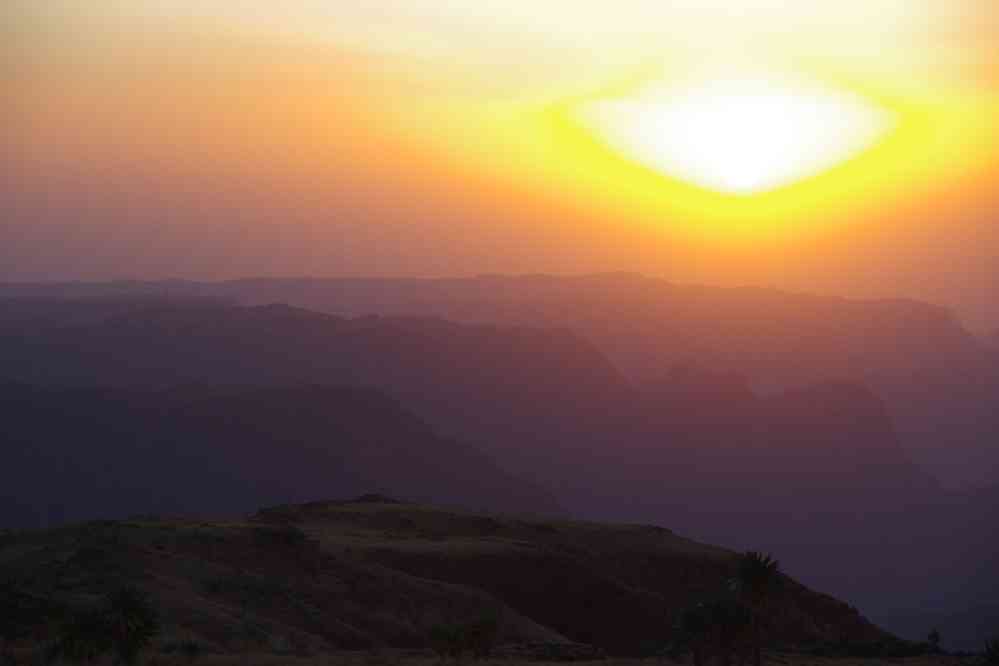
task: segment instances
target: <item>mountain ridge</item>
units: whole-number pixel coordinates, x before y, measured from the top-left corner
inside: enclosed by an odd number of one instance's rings
[[[269,498],[309,498],[338,488],[345,493],[378,492],[388,485],[422,499],[440,503],[556,515],[564,511],[548,493],[507,474],[474,447],[444,438],[392,398],[371,389],[311,386],[257,389],[197,386],[160,391],[129,391],[118,389],[46,389],[9,385],[0,387],[0,419],[4,423],[5,465],[0,474],[8,501],[0,512],[0,525],[8,527],[125,516],[140,513],[240,513]],[[171,490],[178,478],[186,478],[183,494]],[[58,485],[58,494],[45,490]]]

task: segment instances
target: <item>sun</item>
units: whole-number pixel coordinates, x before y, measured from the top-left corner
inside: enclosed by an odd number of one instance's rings
[[[593,102],[582,108],[582,119],[615,149],[634,160],[671,177],[717,192],[746,196],[779,189],[832,168],[864,152],[891,130],[895,123],[892,114],[857,95],[789,76],[743,75],[705,78],[680,85],[655,84],[628,98]]]

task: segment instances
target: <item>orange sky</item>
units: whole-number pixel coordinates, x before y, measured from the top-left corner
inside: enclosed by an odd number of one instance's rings
[[[221,278],[251,275],[444,275],[504,272],[639,271],[689,283],[754,284],[872,296],[905,295],[954,305],[975,328],[999,327],[999,19],[987,0],[843,0],[788,9],[775,0],[620,0],[608,8],[567,2],[400,0],[360,3],[337,0],[236,1],[17,0],[3,11],[3,97],[13,119],[1,128],[0,279]],[[734,198],[703,190],[644,168],[578,122],[577,109],[593,100],[623,98],[650,81],[668,81],[706,66],[747,61],[762,70],[790,71],[862,96],[899,117],[898,127],[871,151],[825,174],[770,193]]]

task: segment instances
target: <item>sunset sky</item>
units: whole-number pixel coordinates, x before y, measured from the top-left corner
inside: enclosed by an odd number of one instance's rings
[[[0,9],[0,87],[7,120],[0,130],[0,280],[159,278],[215,279],[262,275],[445,275],[635,271],[683,282],[765,285],[848,295],[916,297],[954,306],[976,331],[999,328],[999,12],[989,0],[847,0],[789,3],[776,0],[618,0],[610,4],[559,0],[351,0],[13,0]]]

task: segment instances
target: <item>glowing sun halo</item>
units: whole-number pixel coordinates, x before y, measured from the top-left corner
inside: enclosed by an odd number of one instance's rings
[[[651,87],[631,98],[590,103],[582,111],[584,120],[616,149],[637,162],[678,179],[727,194],[748,195],[777,189],[826,171],[868,149],[895,125],[891,114],[856,95],[791,78],[760,76],[710,78],[695,84],[676,87]]]

